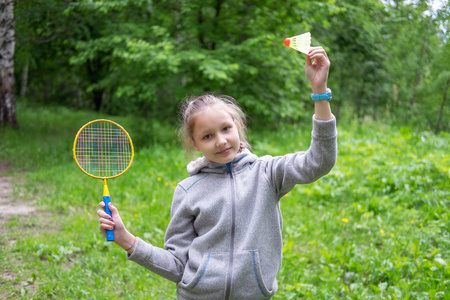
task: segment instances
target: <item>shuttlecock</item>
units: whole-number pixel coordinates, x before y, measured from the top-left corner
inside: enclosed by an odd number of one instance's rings
[[[292,48],[296,50],[305,54],[308,54],[311,43],[311,36],[310,32],[306,32],[306,33],[289,38],[284,39],[284,44],[288,47]]]

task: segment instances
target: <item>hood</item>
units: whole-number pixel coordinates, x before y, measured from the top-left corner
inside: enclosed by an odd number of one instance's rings
[[[201,172],[208,173],[225,173],[230,172],[230,168],[235,171],[242,169],[246,165],[253,162],[257,159],[257,155],[252,154],[249,150],[245,149],[242,152],[238,153],[232,162],[226,164],[222,164],[209,161],[206,157],[201,157],[191,162],[187,165],[187,169],[188,173],[192,176]]]

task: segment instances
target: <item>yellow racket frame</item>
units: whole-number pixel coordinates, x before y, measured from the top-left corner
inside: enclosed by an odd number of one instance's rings
[[[110,202],[110,196],[107,184],[107,179],[112,179],[122,175],[130,168],[134,159],[134,147],[130,136],[126,130],[122,126],[115,122],[110,120],[104,119],[97,119],[87,123],[83,126],[79,130],[76,135],[73,146],[73,156],[76,163],[80,170],[85,174],[93,178],[102,179],[104,183],[103,192],[103,200],[105,204],[105,210],[111,217],[112,215],[108,207],[108,203]],[[88,126],[97,122],[107,122],[112,124],[120,128],[126,135],[129,141],[131,148],[131,158],[129,163],[125,170],[116,175],[112,176],[97,176],[90,174],[83,169],[79,163],[77,159],[76,152],[76,146],[80,133]],[[114,241],[114,237],[113,230],[107,230],[107,241]]]
[[[77,165],[83,173],[93,178],[100,179],[105,179],[103,180],[115,178],[122,175],[124,173],[130,168],[134,159],[134,147],[130,136],[128,133],[122,126],[115,122],[107,119],[98,119],[89,122],[82,126],[80,130],[77,133],[74,141],[73,148],[73,156],[75,161]],[[80,134],[83,130],[85,128],[91,124],[98,122],[103,122],[101,121],[107,122],[113,124],[121,129],[126,135],[130,143],[131,149],[131,157],[130,162],[126,169],[117,175],[104,177],[105,176],[97,176],[87,173],[80,165],[77,159],[75,150],[77,141]]]

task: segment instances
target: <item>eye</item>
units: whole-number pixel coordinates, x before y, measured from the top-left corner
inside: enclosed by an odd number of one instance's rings
[[[225,132],[229,131],[231,128],[231,126],[227,126],[225,127],[224,127],[222,131]]]
[[[212,138],[212,135],[210,134],[208,134],[203,137],[204,140],[208,140],[208,139]]]

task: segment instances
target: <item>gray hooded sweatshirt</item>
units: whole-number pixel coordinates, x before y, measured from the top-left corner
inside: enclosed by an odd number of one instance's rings
[[[313,116],[313,126],[311,146],[307,151],[275,157],[269,156],[258,157],[246,149],[238,154],[233,161],[225,165],[211,162],[204,157],[192,162],[188,165],[189,177],[179,183],[175,189],[171,211],[171,219],[166,232],[164,249],[156,247],[138,238],[134,252],[127,258],[176,283],[178,299],[267,299],[274,295],[278,288],[276,277],[282,263],[282,219],[279,202],[280,198],[293,189],[296,184],[311,183],[328,173],[335,164],[337,156],[337,135],[335,118],[329,121],[318,121]]]

